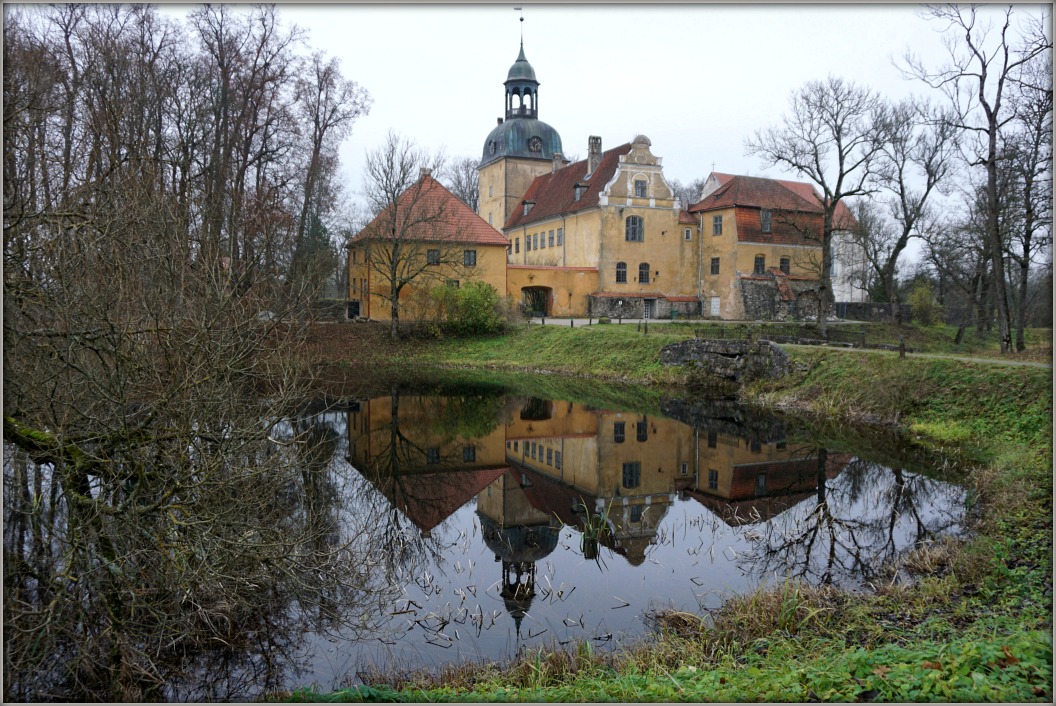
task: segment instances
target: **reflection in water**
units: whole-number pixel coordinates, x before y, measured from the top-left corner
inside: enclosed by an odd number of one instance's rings
[[[963,494],[960,488],[902,468],[890,468],[790,437],[786,425],[777,419],[752,417],[727,401],[702,407],[667,401],[664,412],[678,419],[534,398],[481,398],[396,396],[360,401],[349,414],[349,459],[401,513],[427,536],[475,499],[474,530],[479,526],[485,546],[499,565],[492,584],[513,622],[514,648],[524,636],[564,627],[582,627],[589,635],[611,635],[610,629],[639,630],[636,620],[617,620],[596,610],[589,629],[565,599],[575,588],[615,590],[610,609],[634,606],[644,610],[668,600],[687,610],[702,608],[717,592],[795,577],[814,582],[857,586],[871,581],[884,562],[938,534],[957,531]],[[493,425],[465,425],[456,420],[486,403]],[[675,590],[660,577],[664,572],[688,575],[689,583],[704,590]],[[578,568],[569,572],[567,554],[575,554]],[[554,583],[574,573],[578,583]],[[465,533],[466,516],[458,516],[459,532]],[[526,631],[523,626],[533,617],[539,622]],[[682,552],[675,548],[679,539],[687,544]]]
[[[667,400],[660,414],[596,408],[564,401],[485,394],[439,395],[395,394],[343,403],[341,409],[301,414],[269,426],[247,467],[269,470],[239,486],[250,506],[231,496],[212,503],[227,510],[219,543],[248,538],[260,557],[237,557],[238,584],[254,595],[227,606],[222,594],[199,587],[195,640],[155,650],[157,675],[165,683],[145,697],[204,701],[259,698],[265,691],[315,682],[328,689],[374,664],[434,667],[464,659],[503,659],[526,646],[587,640],[602,650],[645,631],[643,616],[663,606],[687,610],[713,607],[723,594],[791,577],[855,587],[873,580],[882,563],[935,536],[959,531],[963,491],[916,469],[880,465],[848,449],[829,449],[774,418],[752,416],[728,402],[695,406]],[[64,530],[61,501],[46,472],[9,456],[5,462],[5,528],[5,564],[61,574],[74,546]],[[5,691],[25,699],[84,694],[56,669],[5,681]],[[35,611],[55,598],[53,585],[36,582],[29,570],[5,570],[7,600]],[[58,518],[40,539],[39,517],[8,498],[26,496],[25,488]],[[169,569],[173,560],[160,546],[140,548],[142,566]],[[164,578],[146,573],[133,584],[140,591],[168,591]],[[31,628],[10,638],[13,649],[31,649]],[[135,636],[143,642],[168,634],[143,627]],[[207,537],[218,528],[192,525],[190,537]]]

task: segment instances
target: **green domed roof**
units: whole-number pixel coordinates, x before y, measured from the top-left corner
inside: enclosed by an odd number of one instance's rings
[[[511,67],[508,73],[507,81],[518,81],[522,80],[537,81],[535,73],[533,68],[527,60],[524,53],[523,45],[522,43],[518,58]]]
[[[513,157],[544,160],[552,160],[554,153],[563,153],[561,139],[557,131],[546,123],[534,118],[516,118],[507,120],[493,129],[485,140],[480,167],[504,157]]]

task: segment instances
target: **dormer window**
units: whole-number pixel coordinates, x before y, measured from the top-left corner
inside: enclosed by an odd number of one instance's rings
[[[764,233],[771,233],[772,225],[772,212],[767,209],[762,209],[760,212],[760,219],[761,231]]]
[[[523,201],[523,216],[527,216],[530,212],[535,203],[534,201]]]
[[[578,201],[580,200],[585,189],[585,186],[580,184],[576,184],[574,188],[575,192],[575,200]]]

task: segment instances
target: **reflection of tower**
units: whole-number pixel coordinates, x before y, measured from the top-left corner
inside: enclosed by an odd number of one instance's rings
[[[521,621],[527,613],[535,594],[536,563],[552,553],[557,545],[560,534],[560,524],[553,521],[552,517],[532,507],[526,497],[516,474],[509,471],[478,495],[477,505],[483,538],[502,568],[501,595],[507,610],[514,619],[519,637]]]

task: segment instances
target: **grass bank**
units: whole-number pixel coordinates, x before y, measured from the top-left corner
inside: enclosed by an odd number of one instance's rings
[[[284,696],[289,700],[348,701],[1052,701],[1052,370],[990,363],[813,348],[792,349],[795,371],[784,379],[745,385],[739,392],[745,403],[775,409],[794,409],[822,419],[848,419],[902,427],[967,467],[972,536],[923,546],[901,558],[874,592],[855,594],[793,583],[731,600],[709,617],[674,613],[659,622],[657,637],[616,655],[597,655],[586,643],[570,651],[539,651],[511,665],[461,666],[437,675],[376,675],[368,685],[327,694],[301,691]],[[460,369],[542,372],[652,384],[685,384],[686,374],[659,365],[659,348],[691,333],[657,326],[645,337],[630,327],[597,326],[586,329],[535,327],[492,339],[438,342],[422,346],[403,362]],[[913,335],[938,350],[955,332],[912,329]],[[997,358],[996,349],[982,347],[971,355]]]

